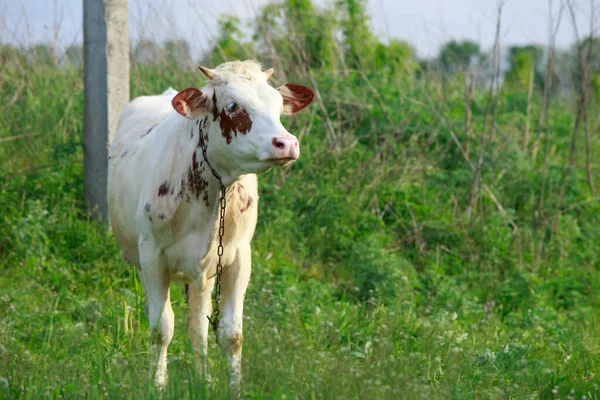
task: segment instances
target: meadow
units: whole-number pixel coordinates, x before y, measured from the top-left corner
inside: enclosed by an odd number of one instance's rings
[[[223,20],[221,38],[203,62],[211,67],[226,58],[257,56],[267,67],[275,66],[274,86],[289,80],[318,89],[318,99],[306,112],[282,121],[301,141],[302,155],[292,167],[259,177],[259,220],[253,243],[253,272],[245,303],[242,397],[257,399],[321,398],[332,399],[474,399],[600,399],[600,255],[600,206],[594,184],[600,154],[598,105],[591,79],[582,79],[573,91],[553,89],[548,74],[534,77],[532,63],[497,82],[493,53],[487,61],[494,73],[478,79],[470,68],[450,70],[442,57],[439,69],[414,58],[409,47],[397,43],[357,46],[373,36],[366,31],[344,29],[365,17],[349,8],[337,25],[347,41],[341,45],[327,37],[335,31],[277,41],[274,32],[242,41],[233,20]],[[196,375],[187,329],[184,287],[171,286],[176,334],[169,348],[169,384],[163,393],[154,390],[148,368],[149,351],[143,290],[133,267],[121,259],[115,239],[105,223],[92,220],[83,201],[83,66],[61,63],[44,54],[3,46],[0,52],[0,231],[0,398],[227,398],[227,365],[212,336],[208,341],[213,382],[202,382]],[[132,58],[131,98],[173,87],[201,86],[201,73],[166,59],[152,64]],[[309,8],[310,1],[287,1],[289,23],[301,24],[305,33],[331,15]],[[582,103],[578,88],[590,86],[587,101]],[[263,49],[268,36],[277,54]],[[270,21],[266,8],[262,28]]]

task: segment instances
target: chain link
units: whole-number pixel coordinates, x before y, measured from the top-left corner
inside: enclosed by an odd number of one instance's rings
[[[222,263],[222,257],[224,253],[223,239],[224,233],[224,224],[226,205],[226,187],[221,183],[220,193],[221,191],[220,201],[219,224],[219,229],[218,233],[219,237],[219,242],[217,250],[218,259],[216,269],[216,277],[214,301],[215,305],[212,319],[208,315],[207,317],[213,328],[218,343],[218,336],[217,331],[220,320],[220,310],[219,306],[221,290],[221,277],[223,268]]]
[[[222,262],[222,257],[224,253],[223,239],[224,233],[224,226],[226,207],[226,188],[223,184],[220,176],[212,166],[207,157],[207,146],[203,135],[203,131],[200,127],[199,132],[199,142],[202,152],[204,160],[210,168],[213,174],[219,182],[220,186],[219,213],[219,231],[218,229],[219,242],[217,250],[218,259],[216,269],[216,277],[214,301],[215,305],[212,318],[208,315],[207,317],[214,331],[217,342],[218,344],[218,332],[217,332],[220,320],[220,310],[219,306],[221,290],[221,277],[223,269]]]

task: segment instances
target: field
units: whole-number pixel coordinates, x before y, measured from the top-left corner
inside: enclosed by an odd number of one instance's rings
[[[593,92],[585,105],[588,119],[582,123],[577,93],[545,93],[547,84],[504,84],[491,91],[486,80],[467,79],[465,73],[443,74],[407,57],[383,68],[374,57],[353,54],[359,60],[376,60],[371,64],[313,66],[310,57],[303,58],[305,69],[277,61],[274,85],[286,79],[318,88],[320,99],[302,114],[282,121],[301,140],[302,158],[288,169],[260,176],[259,222],[253,244],[253,273],[245,304],[242,397],[261,399],[317,398],[336,399],[431,398],[600,399],[600,257],[600,207],[592,180],[599,173],[598,110]],[[149,352],[143,290],[133,267],[122,259],[111,231],[90,218],[83,201],[83,68],[20,54],[5,46],[0,77],[0,207],[0,398],[227,398],[227,366],[212,336],[208,343],[213,382],[197,379],[187,329],[184,287],[172,286],[173,307],[176,315],[175,336],[169,348],[170,382],[163,395],[154,389],[148,369]],[[131,96],[201,85],[201,73],[169,63],[149,64],[133,61]],[[233,59],[248,49],[230,49]],[[220,55],[212,55],[206,64],[215,65]],[[264,56],[266,67],[275,62]]]

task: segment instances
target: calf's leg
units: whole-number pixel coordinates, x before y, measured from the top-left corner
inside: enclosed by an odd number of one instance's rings
[[[166,267],[158,254],[150,249],[145,249],[140,245],[140,254],[148,255],[145,257],[141,257],[141,270],[142,280],[146,296],[146,303],[148,307],[148,311],[150,331],[150,338],[152,349],[151,353],[154,361],[156,359],[156,370],[154,378],[155,386],[160,388],[165,386],[168,380],[167,363],[167,349],[173,337],[174,329],[174,314],[171,306],[169,286],[169,279]]]
[[[208,371],[207,352],[207,346],[209,322],[207,316],[211,316],[212,306],[211,292],[214,286],[214,277],[205,281],[198,287],[195,285],[190,285],[188,305],[188,333],[191,340],[194,351],[196,366],[201,375],[208,380],[210,379]]]
[[[240,394],[241,370],[241,360],[243,336],[242,334],[243,318],[243,303],[251,272],[251,257],[250,246],[249,245],[240,249],[233,264],[223,270],[221,281],[222,288],[221,307],[221,317],[218,332],[219,342],[227,357],[230,364],[231,372],[230,379],[232,394],[238,398]]]

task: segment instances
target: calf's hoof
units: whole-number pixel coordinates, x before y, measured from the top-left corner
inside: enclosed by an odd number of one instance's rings
[[[168,382],[168,375],[166,370],[162,371],[157,369],[154,380],[154,384],[157,389],[161,391],[165,388]]]

